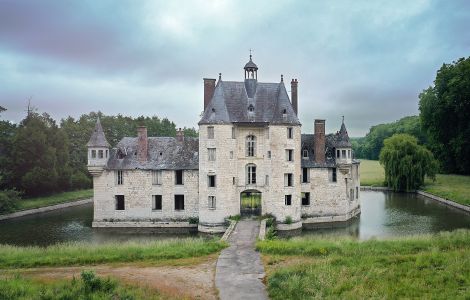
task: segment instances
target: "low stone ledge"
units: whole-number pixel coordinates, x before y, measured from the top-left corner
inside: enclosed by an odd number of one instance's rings
[[[221,239],[221,241],[227,241],[234,229],[237,223],[238,222],[234,220],[230,220],[231,222],[229,226],[225,232]]]
[[[198,226],[198,231],[200,232],[212,234],[210,233],[222,233],[226,232],[226,228],[225,224],[203,224],[199,223]]]
[[[314,224],[327,223],[342,222],[346,222],[353,218],[354,217],[360,214],[361,210],[359,205],[357,208],[346,214],[340,215],[321,216],[309,217],[303,219],[301,223],[308,224]]]
[[[86,199],[74,201],[48,206],[32,209],[17,212],[5,215],[0,215],[0,220],[5,220],[19,217],[51,211],[76,206],[87,204],[93,202],[93,198],[88,198],[90,199]]]
[[[465,205],[457,203],[453,201],[448,200],[432,194],[419,190],[415,192],[420,195],[421,195],[439,202],[449,206],[463,210],[470,213],[470,206]]]
[[[118,221],[114,222],[102,221],[92,221],[92,227],[99,228],[157,228],[196,228],[199,226],[196,224],[191,224],[188,222],[161,222],[139,221]]]
[[[392,191],[394,190],[388,187],[382,187],[366,186],[360,186],[360,190],[363,191]]]
[[[262,221],[261,219],[259,234],[258,238],[262,241],[265,240],[266,232],[266,225],[267,219],[263,219]]]
[[[276,230],[279,231],[285,231],[301,229],[302,227],[302,223],[301,221],[297,221],[299,222],[291,223],[292,224],[278,223],[276,225]]]

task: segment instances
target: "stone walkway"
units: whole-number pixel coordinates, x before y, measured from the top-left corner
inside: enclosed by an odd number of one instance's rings
[[[259,253],[255,251],[255,244],[259,231],[259,220],[240,220],[228,240],[231,246],[223,250],[217,261],[215,281],[219,294],[221,300],[252,299],[268,299],[266,290],[262,280],[264,276],[264,270]]]

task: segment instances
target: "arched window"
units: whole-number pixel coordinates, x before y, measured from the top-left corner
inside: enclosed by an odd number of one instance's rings
[[[256,154],[256,137],[253,135],[248,135],[246,139],[246,156],[250,157],[254,157]]]
[[[246,184],[256,184],[256,165],[254,164],[250,164],[246,165]]]
[[[250,104],[248,107],[248,111],[250,112],[254,112],[254,106]]]
[[[305,149],[305,147],[302,151],[302,156],[303,158],[308,159],[309,155],[308,154],[308,149]]]

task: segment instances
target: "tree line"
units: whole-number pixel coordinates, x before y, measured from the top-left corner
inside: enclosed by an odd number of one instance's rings
[[[137,126],[147,126],[149,136],[176,136],[176,124],[166,118],[162,119],[156,116],[148,117],[141,116],[136,118],[120,115],[114,116],[93,112],[82,115],[77,119],[69,116],[58,123],[46,113],[40,113],[28,110],[27,115],[18,125],[8,121],[0,120],[0,190],[13,189],[19,191],[26,197],[45,195],[63,191],[87,188],[91,188],[92,184],[91,178],[87,171],[87,151],[86,144],[90,137],[98,117],[99,117],[109,143],[114,147],[124,136],[136,136]],[[184,128],[185,136],[198,136],[195,128]],[[0,106],[0,113],[6,109]]]

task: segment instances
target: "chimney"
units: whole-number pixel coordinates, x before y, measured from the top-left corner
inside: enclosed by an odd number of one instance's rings
[[[318,163],[325,163],[325,120],[315,119],[314,128],[314,145],[315,149],[314,150],[315,162]]]
[[[183,142],[184,140],[184,130],[183,130],[180,128],[179,128],[176,133],[176,138],[178,142]]]
[[[148,151],[148,149],[147,128],[144,126],[141,126],[137,127],[138,140],[137,151],[137,157],[139,162],[143,162],[147,161]]]
[[[207,107],[213,96],[215,88],[215,84],[216,80],[217,79],[203,78],[204,82],[204,112]]]
[[[292,106],[295,113],[298,114],[298,83],[297,79],[292,79],[291,84],[291,96]]]

